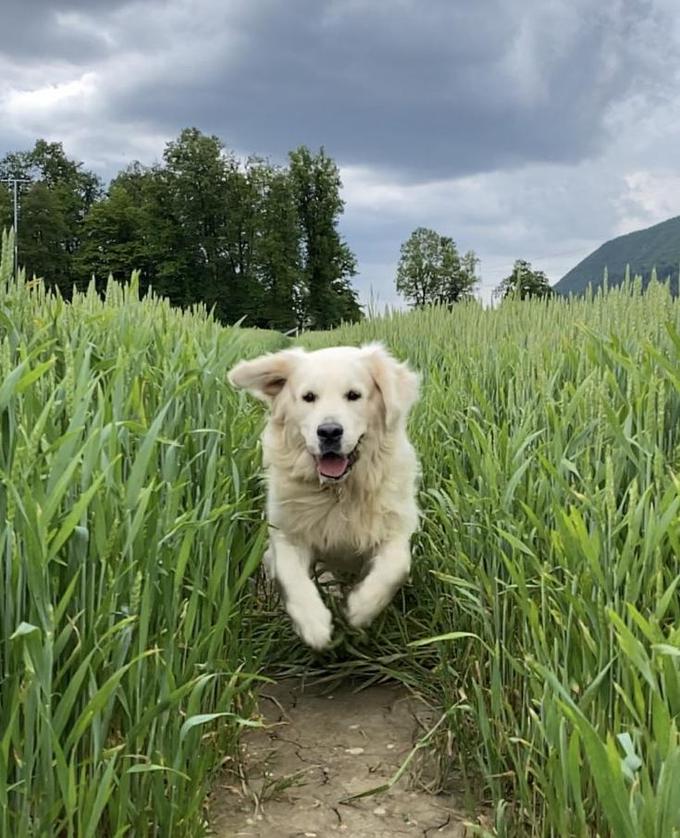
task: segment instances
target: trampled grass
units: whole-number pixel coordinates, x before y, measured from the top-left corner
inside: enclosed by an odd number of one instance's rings
[[[225,373],[237,357],[285,344],[283,338],[267,333],[222,329],[202,311],[183,314],[112,284],[104,302],[92,291],[67,304],[34,285],[11,282],[8,248],[0,272],[0,835],[199,835],[206,790],[222,755],[232,753],[240,727],[252,718],[251,690],[261,672],[307,670],[395,677],[428,694],[448,715],[434,734],[442,780],[463,778],[493,810],[486,832],[499,835],[680,836],[680,427],[680,303],[658,284],[643,295],[635,285],[584,300],[510,303],[490,312],[473,305],[390,316],[305,339],[310,346],[380,338],[424,373],[423,397],[410,426],[423,462],[423,528],[416,540],[413,580],[367,634],[342,634],[337,648],[313,657],[293,638],[287,619],[254,597],[253,578],[265,539],[258,447],[262,410],[229,390]]]

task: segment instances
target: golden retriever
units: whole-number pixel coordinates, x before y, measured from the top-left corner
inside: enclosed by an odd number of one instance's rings
[[[410,539],[418,524],[416,487],[419,471],[418,460],[406,432],[407,415],[418,397],[419,378],[408,366],[395,360],[379,343],[361,347],[336,347],[307,352],[297,347],[236,364],[228,376],[232,386],[246,389],[269,405],[270,412],[263,438],[264,465],[268,484],[267,510],[271,541],[264,560],[268,573],[277,580],[288,612],[300,637],[310,646],[320,650],[331,642],[332,617],[311,577],[317,561],[330,570],[359,569],[360,581],[347,597],[346,619],[353,627],[366,626],[387,605],[410,571]]]

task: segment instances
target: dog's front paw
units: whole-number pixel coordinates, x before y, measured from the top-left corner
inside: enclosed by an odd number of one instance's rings
[[[275,557],[271,546],[268,546],[263,555],[262,560],[262,565],[265,571],[266,578],[271,581],[276,580],[275,563]]]
[[[316,650],[322,650],[330,644],[333,626],[331,612],[324,606],[307,610],[291,605],[289,612],[297,632],[302,639],[307,645]]]
[[[347,602],[346,615],[349,625],[355,628],[365,627],[372,621],[380,610],[382,610],[383,603],[377,603],[374,597],[360,587],[349,595]]]

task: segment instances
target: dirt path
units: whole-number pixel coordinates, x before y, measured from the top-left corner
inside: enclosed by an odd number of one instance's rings
[[[345,686],[325,695],[321,689],[308,687],[303,692],[300,681],[288,681],[262,690],[261,711],[267,728],[250,731],[244,737],[242,782],[236,776],[226,777],[214,790],[212,810],[214,833],[221,838],[323,838],[339,834],[354,838],[389,838],[396,836],[464,838],[463,816],[450,796],[432,795],[409,788],[408,773],[386,793],[351,801],[346,798],[388,782],[422,733],[416,722],[423,712],[405,690],[390,686],[374,686],[357,693]]]

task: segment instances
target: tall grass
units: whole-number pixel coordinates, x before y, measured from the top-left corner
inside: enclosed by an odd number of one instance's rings
[[[390,316],[308,339],[310,346],[381,338],[424,371],[424,396],[410,426],[423,461],[423,530],[417,542],[413,585],[384,618],[378,634],[337,666],[383,669],[430,694],[449,711],[449,733],[440,740],[441,769],[460,772],[472,785],[482,781],[494,820],[486,831],[497,835],[556,836],[612,835],[633,838],[663,838],[680,835],[680,432],[680,302],[658,283],[642,294],[638,282],[584,299],[508,303],[490,312],[473,305]]]
[[[282,345],[278,335],[224,330],[200,310],[181,314],[153,297],[139,301],[135,282],[125,289],[110,283],[103,301],[92,289],[67,304],[35,283],[11,280],[11,246],[5,240],[0,271],[0,836],[197,836],[204,826],[203,806],[212,769],[233,746],[239,728],[250,716],[248,692],[268,641],[242,627],[252,594],[247,581],[260,558],[265,531],[260,516],[257,451],[260,416],[243,410],[226,382],[226,371],[239,355]]]

